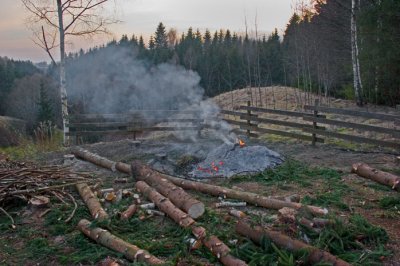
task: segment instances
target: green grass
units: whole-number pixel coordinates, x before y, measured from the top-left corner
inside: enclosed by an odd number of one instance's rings
[[[21,217],[16,217],[17,230],[11,229],[8,218],[0,215],[0,229],[3,234],[0,238],[0,254],[5,254],[7,259],[17,252],[22,256],[14,263],[21,264],[25,260],[36,263],[47,257],[63,265],[94,264],[108,256],[119,258],[123,256],[94,242],[75,229],[80,219],[92,220],[86,207],[80,202],[73,220],[68,223],[64,222],[73,209],[73,205],[53,204],[52,210],[45,216],[42,230],[21,223]],[[110,221],[93,223],[92,226],[99,226],[128,242],[147,250],[152,254],[167,261],[167,265],[174,265],[183,259],[187,264],[196,265],[202,257],[212,263],[217,263],[218,259],[204,247],[190,252],[187,240],[192,236],[190,230],[181,228],[167,217],[153,217],[143,220],[139,220],[140,212],[127,221],[120,221],[117,214],[127,208],[132,199],[124,199],[117,204],[110,205],[106,210],[111,216]],[[354,191],[343,182],[340,173],[332,169],[311,167],[297,161],[290,159],[278,167],[255,176],[244,176],[228,180],[225,184],[231,185],[250,180],[260,183],[273,189],[300,185],[307,191],[313,191],[301,202],[319,206],[328,207],[334,217],[337,209],[350,215],[349,208],[343,199]],[[384,245],[389,238],[383,229],[372,225],[361,216],[354,215],[343,221],[336,219],[334,224],[326,227],[320,234],[310,232],[307,228],[299,227],[297,232],[300,239],[307,235],[313,245],[326,250],[355,265],[379,265],[381,258],[390,256],[389,252],[385,251]],[[225,211],[221,214],[207,207],[205,214],[196,221],[199,226],[203,226],[210,235],[215,235],[232,249],[231,253],[252,265],[305,265],[305,252],[290,252],[274,245],[265,238],[259,247],[235,233],[235,219],[225,219],[224,215]],[[256,224],[272,225],[273,221],[267,214],[277,214],[272,210],[264,210],[264,215],[248,214],[249,220]],[[392,196],[382,198],[379,203],[380,207],[389,210],[399,208],[400,198]],[[200,199],[208,204],[216,198],[194,193]],[[25,244],[17,250],[8,240],[11,235],[13,241],[21,241]],[[63,236],[65,243],[55,244],[54,239]],[[284,230],[290,225],[280,224],[275,230]],[[12,209],[13,217],[19,209]],[[238,239],[238,245],[232,244],[234,239]]]
[[[387,209],[395,211],[400,211],[400,196],[386,196],[382,198],[381,198],[379,202],[379,206],[384,209]]]
[[[11,159],[16,160],[30,160],[28,161],[36,160],[40,158],[40,154],[47,152],[54,151],[58,151],[63,149],[62,142],[63,135],[61,130],[56,130],[54,133],[53,138],[50,140],[35,141],[31,138],[26,136],[18,138],[18,145],[16,146],[4,147],[0,147],[0,153],[8,155]]]

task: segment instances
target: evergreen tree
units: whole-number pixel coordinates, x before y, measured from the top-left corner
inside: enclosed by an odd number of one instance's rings
[[[49,121],[54,122],[54,113],[52,104],[47,92],[47,89],[43,79],[40,82],[40,92],[38,106],[38,122],[45,122]]]
[[[168,44],[168,41],[165,27],[162,22],[160,22],[156,30],[154,40],[154,45],[156,49],[165,48],[167,48]]]

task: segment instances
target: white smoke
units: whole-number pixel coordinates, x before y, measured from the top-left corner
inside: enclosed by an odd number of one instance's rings
[[[212,101],[204,98],[204,89],[199,85],[200,77],[196,72],[185,69],[181,66],[167,63],[154,66],[143,60],[137,58],[134,50],[119,46],[109,46],[77,58],[67,66],[69,78],[68,90],[70,99],[81,108],[80,112],[101,114],[124,113],[133,112],[139,110],[159,110],[147,114],[147,118],[160,117],[166,118],[169,114],[162,110],[198,110],[198,116],[206,121],[210,126],[219,130],[213,130],[213,135],[227,143],[235,138],[228,135],[231,129],[229,125],[216,117],[219,112],[219,107]],[[198,132],[184,131],[176,131],[176,137],[195,140]]]

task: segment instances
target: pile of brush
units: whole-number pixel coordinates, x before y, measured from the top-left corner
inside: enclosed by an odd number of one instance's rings
[[[66,187],[73,186],[77,184],[77,183],[88,182],[89,175],[84,173],[76,173],[64,167],[52,166],[39,167],[32,164],[12,161],[7,158],[0,159],[0,206],[5,204],[5,202],[16,198],[21,199],[27,202],[39,195],[51,195],[54,191],[61,190]]]

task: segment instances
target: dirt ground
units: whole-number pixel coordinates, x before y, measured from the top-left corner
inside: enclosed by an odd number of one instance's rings
[[[310,143],[297,141],[297,142],[288,143],[284,141],[274,141],[252,140],[248,145],[253,145],[257,144],[264,145],[273,150],[278,152],[286,157],[296,160],[313,167],[325,167],[337,170],[342,173],[342,181],[352,189],[352,193],[345,196],[344,200],[351,208],[351,213],[358,213],[362,215],[373,224],[384,228],[390,237],[390,241],[386,248],[396,251],[400,249],[400,212],[391,214],[384,211],[376,205],[378,201],[385,196],[397,196],[398,192],[387,190],[380,187],[376,188],[374,182],[363,179],[350,172],[352,163],[362,162],[366,163],[373,167],[399,174],[400,170],[399,166],[396,162],[396,155],[387,153],[377,152],[353,151],[341,148],[334,145],[320,144],[314,147]],[[131,148],[130,140],[111,143],[100,143],[84,147],[110,159],[117,160],[128,161],[136,156],[133,148]],[[313,188],[305,188],[288,185],[286,189],[281,189],[274,187],[269,188],[264,185],[250,179],[243,182],[239,182],[236,186],[247,191],[267,195],[276,196],[294,193],[300,194],[303,197],[314,195]],[[390,261],[386,261],[384,265],[400,265],[400,256],[398,252],[394,252],[394,255]],[[221,184],[222,180],[211,180],[211,183]],[[342,216],[348,216],[349,212],[342,212]],[[161,142],[155,142],[154,145],[159,146]]]

